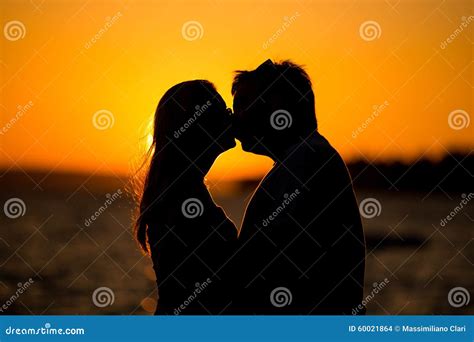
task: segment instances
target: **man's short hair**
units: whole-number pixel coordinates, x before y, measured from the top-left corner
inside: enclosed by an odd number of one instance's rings
[[[301,66],[294,63],[289,60],[275,63],[268,59],[256,69],[251,71],[236,71],[231,90],[234,96],[239,88],[249,84],[256,87],[258,94],[256,97],[261,97],[264,102],[270,101],[269,98],[273,101],[278,101],[276,105],[287,110],[294,115],[299,116],[294,118],[302,128],[313,130],[317,130],[317,123],[315,109],[315,99],[310,78],[306,71]]]

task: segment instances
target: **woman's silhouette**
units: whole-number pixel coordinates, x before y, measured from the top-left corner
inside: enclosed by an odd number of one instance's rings
[[[232,299],[232,283],[228,274],[229,263],[237,238],[237,231],[234,225],[226,216],[222,209],[214,203],[204,183],[204,178],[215,160],[221,153],[235,146],[235,142],[231,130],[231,117],[223,99],[218,93],[212,83],[204,80],[194,80],[178,84],[169,89],[161,99],[155,114],[154,123],[153,143],[151,148],[149,166],[140,195],[139,207],[135,227],[136,238],[144,252],[151,255],[157,279],[158,293],[158,303],[156,314],[214,314],[225,313]]]

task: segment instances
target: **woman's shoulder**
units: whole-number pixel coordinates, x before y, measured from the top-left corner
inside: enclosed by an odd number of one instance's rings
[[[166,226],[185,231],[190,235],[201,234],[206,234],[213,230],[217,230],[232,235],[235,230],[235,226],[232,221],[228,218],[223,209],[214,202],[208,190],[201,187],[193,189],[184,189],[180,192],[171,194],[167,194],[160,199],[153,208],[153,213],[151,216],[150,225],[152,229],[148,229],[150,233],[160,233],[152,227],[162,227]]]

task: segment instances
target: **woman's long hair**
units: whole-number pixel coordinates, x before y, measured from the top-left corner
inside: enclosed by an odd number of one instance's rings
[[[157,213],[156,209],[165,195],[169,195],[169,193],[179,191],[180,182],[185,182],[187,177],[181,177],[190,167],[193,159],[199,156],[202,151],[202,142],[198,142],[200,130],[192,122],[204,108],[210,107],[212,103],[221,100],[213,84],[205,80],[194,80],[177,84],[168,90],[160,100],[155,113],[153,129],[153,141],[147,154],[148,168],[135,196],[138,202],[138,208],[134,224],[134,234],[139,245],[144,253],[150,254],[150,245],[147,237],[150,223],[156,220]]]

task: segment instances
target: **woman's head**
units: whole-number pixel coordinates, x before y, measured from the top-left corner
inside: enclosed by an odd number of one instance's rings
[[[144,182],[138,196],[139,202],[139,208],[135,226],[137,240],[144,251],[148,253],[147,240],[147,224],[155,219],[156,212],[155,208],[159,202],[160,198],[189,188],[190,184],[198,186],[219,154],[235,146],[235,141],[232,133],[230,113],[227,109],[224,101],[217,91],[213,84],[205,80],[194,80],[177,84],[168,90],[160,100],[155,113],[154,122],[153,141],[150,150],[150,158]]]
[[[160,100],[155,115],[153,141],[155,149],[160,150],[171,144],[184,155],[195,162],[203,156],[216,156],[226,150],[235,146],[235,142],[231,130],[231,120],[224,101],[211,82],[204,80],[194,80],[177,84],[168,90]]]

